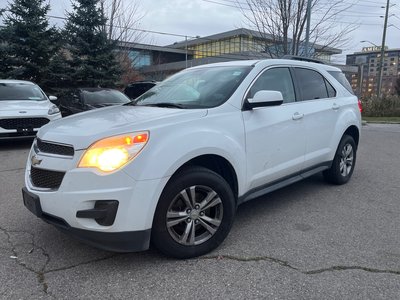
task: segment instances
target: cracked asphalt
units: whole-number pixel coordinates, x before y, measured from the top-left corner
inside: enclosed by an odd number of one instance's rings
[[[173,298],[226,299],[400,299],[400,125],[387,125],[369,124],[363,127],[362,138],[359,148],[357,165],[352,179],[347,185],[337,186],[325,184],[320,174],[240,206],[232,231],[221,247],[206,256],[188,260],[177,260],[166,258],[154,250],[140,253],[120,254],[101,251],[83,244],[59,232],[51,226],[38,219],[23,206],[21,192],[25,164],[31,141],[0,142],[0,299],[169,299]]]

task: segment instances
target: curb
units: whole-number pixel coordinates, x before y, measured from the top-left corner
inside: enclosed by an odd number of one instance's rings
[[[364,121],[363,119],[362,124],[364,126],[365,126],[369,124],[400,124],[400,122],[383,121]]]

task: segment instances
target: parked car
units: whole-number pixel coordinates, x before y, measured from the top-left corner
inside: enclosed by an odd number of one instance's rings
[[[51,121],[61,118],[60,110],[50,100],[55,101],[57,98],[53,96],[47,97],[38,85],[28,81],[14,80],[0,80],[0,139],[18,138],[25,137],[31,137],[35,136],[38,129]]]
[[[158,83],[155,81],[138,81],[130,84],[124,89],[124,93],[131,99],[135,99],[143,94],[155,86]]]
[[[125,104],[130,102],[130,99],[124,94],[117,90],[105,88],[80,88],[65,92],[59,99],[59,105],[61,112],[64,117],[81,112],[103,107],[116,105],[120,105]]]
[[[292,60],[269,60],[238,61],[200,66],[184,70],[172,76],[127,105],[98,110],[59,121],[40,130],[29,155],[26,169],[23,196],[25,206],[37,216],[89,244],[111,251],[136,251],[148,249],[150,243],[167,255],[179,258],[188,258],[205,254],[220,245],[230,231],[238,205],[322,171],[326,181],[336,184],[343,184],[349,181],[354,171],[361,127],[359,100],[335,78],[342,78],[340,69],[328,65]]]

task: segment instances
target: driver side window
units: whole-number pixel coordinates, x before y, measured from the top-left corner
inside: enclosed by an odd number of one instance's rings
[[[295,95],[293,83],[289,68],[276,68],[270,69],[261,74],[255,82],[249,91],[248,98],[254,97],[255,93],[261,90],[267,90],[278,91],[282,93],[283,99],[283,103],[295,102]]]

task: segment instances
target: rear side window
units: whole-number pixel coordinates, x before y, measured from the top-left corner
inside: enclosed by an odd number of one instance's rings
[[[336,95],[336,92],[332,85],[325,79],[326,87],[327,87],[328,95],[330,98],[333,97],[337,96]]]
[[[306,69],[300,68],[295,68],[295,72],[301,94],[302,100],[310,100],[328,98],[329,96],[327,87],[327,83],[324,77],[319,73],[313,70]]]
[[[327,72],[331,75],[344,87],[352,94],[354,95],[354,90],[353,92],[352,88],[347,79],[343,73],[339,71],[329,71]]]

